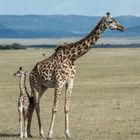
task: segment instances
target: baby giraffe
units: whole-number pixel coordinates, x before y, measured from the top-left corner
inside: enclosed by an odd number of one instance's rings
[[[22,67],[19,67],[19,70],[13,75],[19,77],[20,77],[19,86],[20,91],[20,95],[18,101],[18,110],[19,114],[20,130],[20,137],[23,138],[23,137],[27,138],[27,125],[28,121],[29,107],[29,101],[30,103],[29,98],[30,98],[27,91],[26,84],[25,86],[26,76],[27,72],[22,69]],[[23,130],[23,125],[24,127],[24,133]]]

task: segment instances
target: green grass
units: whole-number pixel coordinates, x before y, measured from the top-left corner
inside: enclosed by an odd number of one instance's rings
[[[70,128],[72,136],[72,140],[140,140],[140,49],[93,49],[82,57],[76,62],[77,72],[73,91],[72,100],[72,104],[70,116]],[[35,50],[29,49],[31,50],[5,51],[0,51],[0,139],[12,139],[19,140],[18,133],[19,135],[19,128],[17,106],[17,101],[19,94],[18,83],[19,79],[13,77],[13,73],[17,71],[18,67],[21,66],[26,70],[30,72],[33,67],[35,63],[43,59],[42,53],[46,52],[48,56],[52,54],[53,50],[49,49],[43,50]],[[49,89],[43,96],[41,100],[41,113],[44,131],[45,133],[45,139],[47,136],[51,115],[53,96],[53,89]],[[64,113],[63,109],[64,101],[64,91],[62,91],[60,102],[59,109],[56,119],[54,129],[54,139],[65,139],[64,130]],[[32,130],[33,140],[41,139],[38,133],[38,126],[36,116],[34,112],[32,126]],[[29,85],[28,78],[27,79],[28,91],[30,91]]]

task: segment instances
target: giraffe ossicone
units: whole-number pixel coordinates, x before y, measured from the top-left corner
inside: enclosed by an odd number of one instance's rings
[[[28,133],[30,134],[31,121],[32,117],[33,111],[35,108],[37,114],[39,126],[39,132],[41,135],[42,123],[41,125],[40,110],[40,98],[48,88],[54,88],[54,98],[52,110],[52,116],[48,134],[48,138],[52,138],[53,134],[53,129],[55,118],[58,108],[58,104],[62,88],[63,88],[64,85],[66,89],[65,92],[65,104],[64,108],[65,112],[65,133],[67,137],[70,137],[69,124],[69,120],[70,104],[72,91],[76,72],[74,62],[83,55],[88,52],[97,41],[100,37],[101,34],[107,29],[115,30],[124,31],[124,27],[117,22],[113,17],[111,17],[110,13],[107,13],[106,15],[101,18],[94,29],[86,36],[82,39],[74,43],[66,44],[57,47],[55,50],[54,54],[53,54],[48,58],[44,60],[37,63],[32,70],[29,77],[30,81],[31,91],[31,93],[34,98],[35,102],[35,106],[30,111],[30,116],[28,127]]]

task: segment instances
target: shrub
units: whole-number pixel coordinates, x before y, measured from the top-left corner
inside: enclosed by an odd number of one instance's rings
[[[0,45],[0,50],[13,50],[26,49],[26,47],[21,45],[17,43],[14,43],[10,45]]]

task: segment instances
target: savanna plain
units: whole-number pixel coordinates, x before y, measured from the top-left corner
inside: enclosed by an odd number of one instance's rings
[[[71,105],[70,120],[70,129],[72,137],[71,140],[140,140],[140,49],[134,49],[129,48],[121,49],[113,49],[92,49],[85,55],[76,61],[75,64],[77,68],[76,78],[72,95]],[[37,50],[31,49],[26,50],[14,50],[0,51],[0,139],[10,139],[19,140],[19,127],[17,106],[17,102],[19,94],[19,90],[18,86],[19,78],[13,77],[13,73],[17,71],[19,66],[21,66],[30,73],[36,62],[46,59],[42,55],[42,53],[46,53],[46,57],[50,56],[54,51],[53,49],[41,49]],[[53,101],[53,89],[48,89],[42,97],[41,100],[41,117],[44,130],[45,134],[45,138],[39,138],[37,119],[34,111],[31,131],[32,129],[33,140],[43,139],[47,139],[47,134],[51,117],[51,113]],[[59,110],[56,117],[54,128],[54,133],[53,138],[57,140],[58,139],[66,139],[64,133],[64,89],[63,89],[60,100],[59,105]],[[30,90],[28,76],[26,82],[28,88],[29,94]]]

